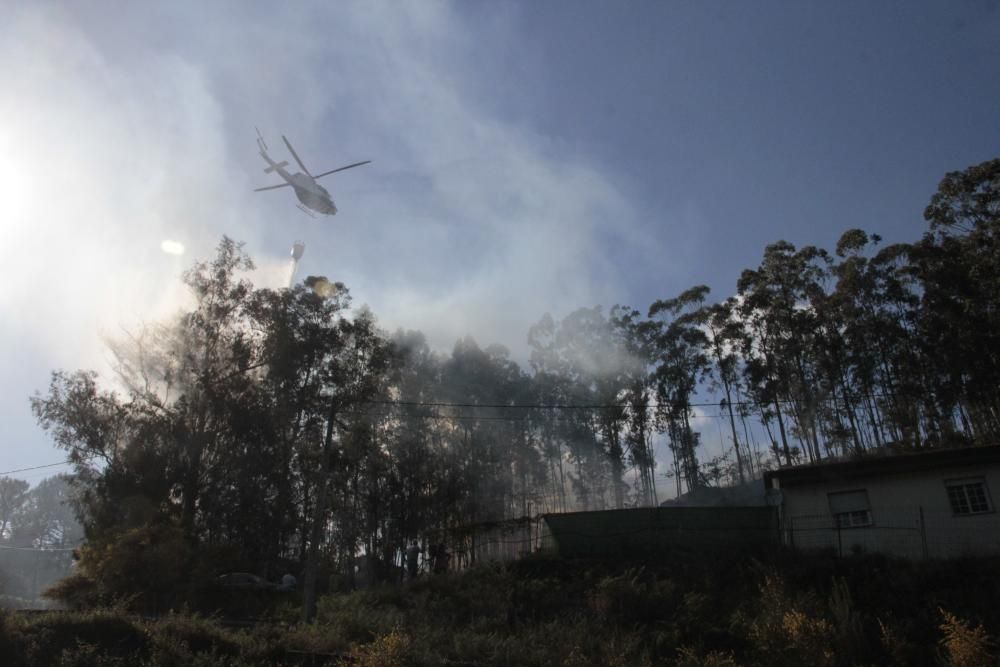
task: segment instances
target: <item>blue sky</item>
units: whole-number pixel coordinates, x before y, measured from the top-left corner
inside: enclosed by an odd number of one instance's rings
[[[921,212],[942,174],[1000,155],[1000,6],[990,2],[607,3],[543,2],[193,3],[13,3],[0,30],[0,79],[0,349],[1,471],[60,460],[30,416],[27,399],[55,368],[94,368],[109,376],[102,338],[165,316],[184,303],[176,276],[195,259],[208,257],[222,233],[244,240],[260,265],[259,283],[281,285],[292,240],[308,246],[299,274],[324,274],[348,284],[358,303],[369,303],[385,326],[422,329],[442,351],[464,334],[523,353],[527,328],[547,311],[558,318],[583,305],[626,303],[640,308],[703,282],[721,299],[731,294],[740,270],[757,265],[766,244],[781,239],[831,248],[843,230],[859,226],[892,241],[914,240],[924,231]],[[251,188],[272,183],[255,152],[253,126],[260,126],[277,154],[283,132],[314,171],[369,158],[374,163],[325,180],[340,209],[336,218],[313,220],[296,211],[289,192],[252,193]],[[159,243],[169,237],[187,246],[183,257],[163,255]]]

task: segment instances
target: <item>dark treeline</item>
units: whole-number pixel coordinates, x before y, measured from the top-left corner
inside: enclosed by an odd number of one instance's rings
[[[58,475],[43,480],[32,488],[26,481],[9,477],[0,477],[0,549],[56,549],[77,545],[82,536],[80,526],[69,505],[73,492],[67,476]]]
[[[40,592],[70,572],[71,550],[81,542],[83,535],[70,503],[73,489],[66,476],[58,475],[42,480],[32,488],[27,481],[10,477],[0,477],[0,607],[26,604]]]
[[[1000,159],[946,175],[925,213],[930,228],[919,242],[882,247],[878,236],[855,229],[845,232],[833,252],[781,242],[766,247],[760,266],[743,271],[733,296],[715,302],[704,285],[655,302],[644,312],[623,306],[578,309],[559,321],[546,314],[529,330],[530,361],[524,368],[501,346],[481,347],[469,337],[458,341],[449,355],[432,351],[419,331],[382,332],[367,309],[353,309],[347,288],[315,276],[288,290],[257,289],[240,277],[253,266],[239,244],[224,238],[213,261],[197,264],[183,276],[196,301],[189,313],[111,343],[122,386],[117,392],[102,388],[93,372],[55,373],[47,393],[31,401],[37,418],[75,463],[78,508],[87,536],[78,573],[64,590],[96,596],[142,591],[146,606],[170,603],[186,581],[228,570],[248,570],[274,577],[284,571],[304,572],[307,610],[321,570],[349,581],[361,555],[386,578],[410,539],[433,542],[470,525],[550,511],[648,505],[658,502],[653,441],[664,437],[673,456],[666,466],[679,490],[758,476],[763,467],[855,455],[887,447],[920,448],[993,441],[1000,428],[998,325],[1000,295]],[[709,402],[723,417],[733,456],[704,461],[693,408]],[[763,452],[754,446],[753,430],[769,434]]]

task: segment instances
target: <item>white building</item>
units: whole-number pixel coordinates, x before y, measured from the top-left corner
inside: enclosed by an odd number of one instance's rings
[[[784,468],[764,474],[768,498],[779,507],[784,543],[799,549],[832,549],[841,554],[876,552],[910,558],[943,558],[1000,553],[1000,519],[992,495],[1000,491],[1000,445],[875,456],[854,460]]]

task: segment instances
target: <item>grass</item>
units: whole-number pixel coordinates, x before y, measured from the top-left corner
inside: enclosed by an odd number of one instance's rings
[[[423,579],[407,586],[388,586],[322,598],[316,623],[309,625],[274,625],[232,630],[209,618],[176,614],[149,622],[113,608],[29,615],[0,614],[0,652],[7,665],[184,665],[350,664],[355,665],[701,665],[727,667],[738,665],[997,665],[995,637],[1000,637],[1000,562],[994,559],[957,562],[911,563],[870,556],[850,558],[778,556],[762,561],[736,555],[729,558],[674,557],[636,563],[570,562],[541,558]],[[293,608],[283,608],[291,621]]]

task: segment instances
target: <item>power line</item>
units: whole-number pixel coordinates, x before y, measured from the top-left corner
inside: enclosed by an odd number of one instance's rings
[[[610,404],[545,404],[541,403],[531,404],[496,404],[474,403],[440,402],[407,401],[391,400],[365,400],[358,403],[371,404],[421,407],[444,407],[467,408],[500,409],[535,409],[558,410],[586,410],[609,409],[622,409],[630,407],[643,407],[652,408],[665,407],[655,403],[636,404],[632,403]],[[690,403],[688,407],[702,407],[717,406],[717,403]]]
[[[673,407],[667,404],[651,403],[633,403],[629,402],[605,404],[517,403],[513,404],[493,403],[474,403],[386,400],[371,399],[355,402],[361,404],[392,405],[399,406],[428,407],[480,408],[487,409],[588,410],[608,409],[645,408],[656,409]],[[727,403],[723,401],[686,403],[686,407],[717,407]],[[743,407],[758,408],[762,403],[745,400],[729,402],[734,407]],[[779,399],[762,404],[766,407],[775,404],[793,404],[799,402],[793,399]],[[817,404],[835,403],[835,399],[831,397],[815,400]],[[885,395],[875,394],[873,398],[885,398]]]
[[[380,412],[360,412],[352,411],[339,413],[354,416],[384,417],[391,418],[427,419],[438,420],[486,422],[492,421],[507,422],[526,422],[530,423],[530,419],[526,417],[510,417],[500,416],[452,415],[433,413]],[[722,419],[725,415],[717,414],[696,414],[688,417],[692,419]]]
[[[18,469],[0,472],[0,476],[4,476],[12,474],[31,471],[45,468],[49,468],[72,463],[69,459],[57,463],[53,463]]]
[[[625,404],[602,404],[518,403],[514,404],[462,403],[457,402],[382,400],[371,399],[357,402],[357,404],[411,407],[476,409],[551,410],[601,410],[608,409],[645,408],[658,409],[664,407],[658,403]],[[459,421],[492,421],[523,422],[530,421],[525,417],[425,414],[347,412],[343,413],[358,416],[389,417]],[[60,466],[73,463],[69,460],[59,462],[0,472],[1,476]],[[688,403],[687,408],[706,407],[719,407],[723,402],[708,402]],[[758,403],[751,401],[735,401],[730,404],[735,407],[759,407]],[[695,419],[721,419],[725,416],[721,414],[689,415]],[[785,405],[794,401],[788,399],[774,401]],[[835,403],[831,397],[818,403]]]
[[[73,551],[76,547],[21,547],[0,545],[0,550],[17,551],[53,552],[66,552]],[[82,544],[82,542],[77,544]]]

